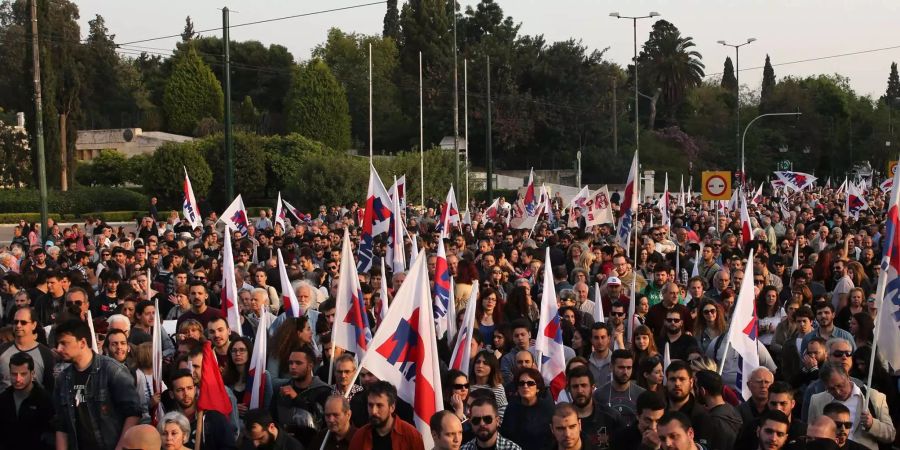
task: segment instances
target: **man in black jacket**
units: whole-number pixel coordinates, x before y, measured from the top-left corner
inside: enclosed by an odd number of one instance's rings
[[[244,417],[244,421],[247,429],[242,450],[251,450],[257,448],[264,448],[274,450],[303,450],[304,448],[298,441],[278,428],[270,414],[265,409],[255,409],[247,411]]]
[[[0,449],[23,449],[40,450],[53,448],[53,429],[51,422],[54,412],[51,396],[40,384],[34,382],[34,361],[28,353],[18,352],[10,358],[9,366],[11,377],[11,385],[0,396],[0,436],[4,436],[0,443]]]
[[[289,357],[289,372],[291,379],[286,383],[277,387],[270,407],[273,416],[283,427],[285,432],[295,437],[305,446],[309,445],[318,431],[325,427],[324,408],[325,402],[333,389],[312,373],[317,359],[312,349],[306,346],[292,350]]]
[[[636,403],[637,423],[624,428],[611,442],[611,448],[615,450],[652,450],[659,449],[661,444],[657,431],[657,423],[666,411],[666,403],[662,397],[652,391],[646,391],[639,395]]]

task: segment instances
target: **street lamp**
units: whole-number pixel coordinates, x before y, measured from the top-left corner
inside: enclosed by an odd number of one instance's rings
[[[743,135],[741,141],[741,170],[742,174],[745,173],[745,140],[747,132],[752,124],[759,119],[764,117],[771,116],[799,116],[803,114],[799,112],[792,112],[790,113],[772,113],[762,114],[756,117],[750,121],[744,130]]]
[[[723,46],[734,47],[736,56],[735,61],[736,93],[736,145],[740,139],[740,130],[741,126],[740,117],[740,94],[739,71],[739,51],[740,47],[744,46],[756,41],[756,38],[748,38],[745,43],[737,44],[730,44],[723,40],[716,41]],[[743,155],[742,158],[742,183],[745,175],[743,171]]]
[[[638,82],[637,51],[637,39],[636,24],[638,19],[651,18],[660,16],[659,12],[651,11],[648,15],[642,16],[623,16],[616,12],[611,12],[608,16],[620,19],[630,19],[633,21],[634,37],[634,75],[635,103],[634,107],[635,119],[635,142],[636,150],[639,149],[639,126],[638,105],[639,101]]]

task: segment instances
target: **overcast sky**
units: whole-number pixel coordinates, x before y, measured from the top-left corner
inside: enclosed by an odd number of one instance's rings
[[[734,56],[734,50],[717,44],[718,39],[738,44],[753,36],[757,41],[740,49],[741,84],[752,90],[758,90],[766,53],[770,55],[777,77],[837,73],[849,77],[852,88],[860,94],[878,97],[884,93],[891,61],[900,61],[900,0],[680,0],[676,1],[648,0],[497,0],[505,14],[522,24],[521,33],[544,35],[549,42],[572,38],[579,39],[591,50],[610,47],[606,57],[623,66],[629,63],[633,53],[632,22],[608,17],[614,10],[624,15],[644,15],[654,10],[678,27],[684,36],[692,36],[710,75],[721,72],[725,56]],[[368,0],[255,0],[251,1],[171,0],[140,1],[132,0],[77,0],[81,15],[82,34],[86,33],[87,21],[100,13],[119,43],[181,33],[186,15],[192,16],[197,30],[221,27],[221,6],[232,8],[231,25],[360,4]],[[381,4],[353,9],[232,29],[232,40],[256,40],[284,45],[300,60],[308,58],[312,48],[323,41],[330,27],[374,35],[381,32],[385,6]],[[171,50],[177,39],[164,39],[133,45]],[[638,45],[647,39],[652,21],[638,21]],[[866,51],[861,54],[782,65],[791,62]],[[462,5],[477,5],[477,0],[461,0]]]

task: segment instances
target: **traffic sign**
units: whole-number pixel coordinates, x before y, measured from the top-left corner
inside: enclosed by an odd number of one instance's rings
[[[732,195],[732,175],[730,171],[704,171],[702,174],[702,200],[706,201],[713,200],[729,200]]]
[[[896,171],[897,169],[898,163],[897,159],[892,161],[888,161],[887,166],[887,178],[893,178]]]

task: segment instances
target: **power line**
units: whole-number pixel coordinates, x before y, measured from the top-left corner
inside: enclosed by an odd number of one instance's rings
[[[310,16],[343,11],[382,4],[386,3],[386,1],[373,2],[323,10],[297,14],[267,19],[239,24],[231,25],[230,28],[235,28],[272,22]],[[126,42],[118,45],[125,45],[148,42],[166,39],[181,37],[181,33],[169,35]],[[195,33],[203,33],[213,31],[220,31],[223,27],[218,27],[195,31]]]
[[[773,67],[797,64],[801,63],[818,61],[856,55],[872,53],[896,49],[900,49],[900,45],[886,47],[873,49],[855,51],[846,53],[824,56],[791,61],[779,63],[771,64]],[[745,71],[762,69],[766,66],[757,66],[738,70],[741,71]],[[706,74],[705,77],[709,77],[724,74],[721,72],[715,72],[717,73]]]

